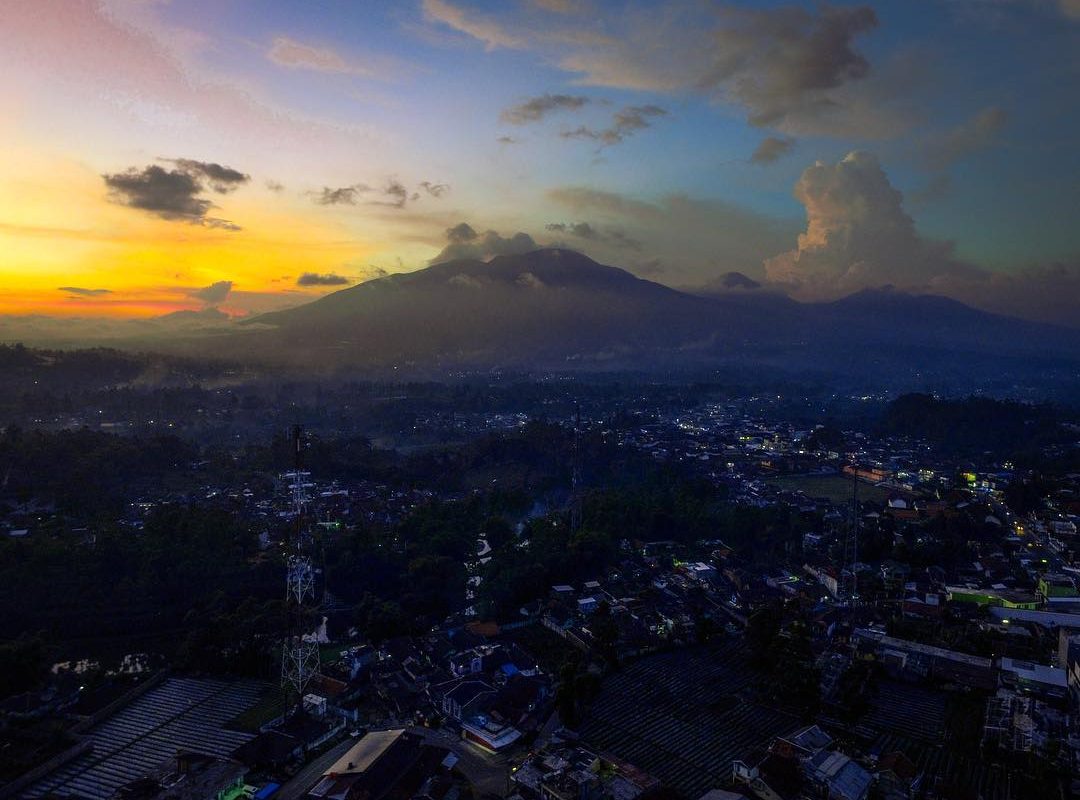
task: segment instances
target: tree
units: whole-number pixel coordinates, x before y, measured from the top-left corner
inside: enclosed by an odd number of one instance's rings
[[[617,624],[611,612],[610,604],[606,601],[601,601],[591,616],[590,623],[590,629],[596,641],[598,651],[609,671],[614,671],[619,667],[618,649],[618,642],[619,632]]]

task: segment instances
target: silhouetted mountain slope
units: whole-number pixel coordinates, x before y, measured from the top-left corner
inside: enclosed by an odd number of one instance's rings
[[[214,340],[222,355],[288,362],[295,365],[355,368],[392,366],[549,368],[603,366],[646,370],[686,365],[738,362],[843,372],[948,369],[948,360],[1038,358],[1072,361],[1080,360],[1080,332],[992,315],[946,298],[883,290],[864,291],[831,303],[803,304],[772,292],[748,289],[704,296],[677,291],[567,250],[543,249],[520,255],[498,257],[489,262],[463,260],[441,263],[413,273],[393,275],[339,291],[302,306],[257,317],[240,326],[240,331]]]

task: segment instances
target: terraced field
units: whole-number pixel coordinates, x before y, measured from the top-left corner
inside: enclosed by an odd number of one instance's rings
[[[951,738],[947,718],[948,695],[942,691],[886,681],[879,685],[871,711],[862,718],[856,731],[882,754],[895,750],[902,750],[927,777],[924,783],[937,787],[948,797],[950,787],[966,787],[985,800],[1003,800],[1006,795],[1006,782],[1001,768],[984,764],[978,759],[955,751],[942,743]]]
[[[75,797],[87,800],[108,800],[120,786],[142,777],[176,756],[177,750],[188,750],[225,758],[236,747],[252,738],[254,734],[228,730],[224,726],[228,721],[256,703],[265,685],[252,681],[229,682],[209,679],[172,678],[140,697],[90,730],[87,734],[93,739],[93,750],[78,757],[25,790],[21,797]]]
[[[800,721],[789,715],[747,700],[751,674],[741,649],[729,645],[661,654],[639,660],[606,679],[598,698],[593,703],[581,731],[584,740],[595,749],[613,754],[649,772],[687,797],[693,798],[730,780],[732,761],[768,744],[774,736],[797,730]]]

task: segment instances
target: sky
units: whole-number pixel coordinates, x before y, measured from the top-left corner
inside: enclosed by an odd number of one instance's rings
[[[17,337],[22,326],[192,314],[246,316],[305,302],[330,291],[452,257],[488,258],[540,246],[565,246],[679,289],[708,286],[734,270],[803,301],[821,301],[880,286],[947,295],[993,312],[1080,326],[1080,0],[909,0],[857,3],[551,0],[350,2],[325,0],[3,0],[0,9],[0,335]]]

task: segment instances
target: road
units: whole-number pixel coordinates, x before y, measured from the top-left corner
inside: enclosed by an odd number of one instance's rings
[[[460,758],[455,768],[471,782],[478,798],[491,797],[503,798],[508,794],[509,766],[505,756],[488,753],[462,740],[450,731],[413,727],[410,731],[423,737],[428,743],[449,749]]]

